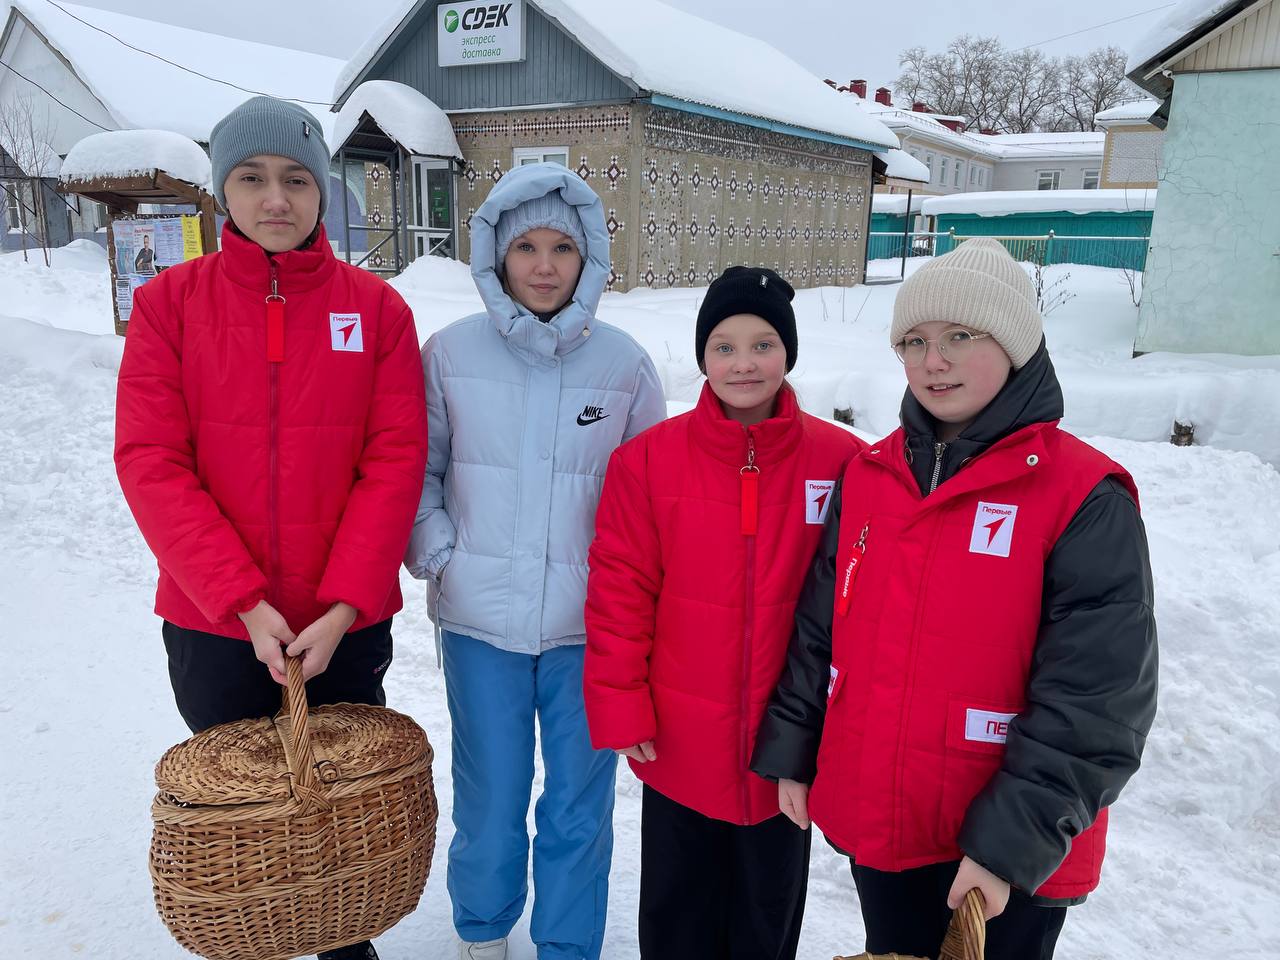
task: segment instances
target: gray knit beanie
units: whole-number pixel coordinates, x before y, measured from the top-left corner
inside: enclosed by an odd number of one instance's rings
[[[328,204],[330,155],[320,124],[312,114],[299,105],[265,96],[259,96],[245,101],[220,120],[213,129],[209,140],[214,194],[222,208],[227,210],[224,187],[227,177],[237,165],[254,156],[269,155],[286,157],[297,161],[311,173],[320,191],[319,219],[323,219]]]
[[[500,214],[495,228],[496,258],[497,269],[501,273],[506,254],[512,242],[532,229],[545,228],[556,230],[570,237],[574,242],[581,257],[585,260],[587,253],[586,238],[580,216],[575,208],[564,200],[558,189],[539,197],[527,200]]]
[[[991,334],[1009,357],[1015,370],[1024,366],[1039,348],[1042,338],[1042,321],[1033,284],[1023,268],[996,239],[978,237],[964,241],[955,250],[924,265],[901,285],[895,302],[890,337],[890,344],[900,343],[908,331],[925,322],[942,321],[964,326],[974,331]]]

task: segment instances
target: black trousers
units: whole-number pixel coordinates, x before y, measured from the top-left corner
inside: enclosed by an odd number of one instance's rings
[[[937,956],[951,916],[946,899],[959,865],[957,860],[899,872],[882,872],[850,862],[867,934],[866,951],[875,954],[897,953],[925,957]],[[1051,960],[1068,908],[1036,905],[1025,893],[1013,890],[1004,913],[987,923],[986,960]]]
[[[811,831],[799,829],[782,814],[757,825],[743,826],[708,818],[645,786],[643,791],[639,942],[641,958],[656,960],[795,960],[804,909],[809,865]]]
[[[221,723],[273,715],[280,709],[283,688],[272,679],[266,666],[256,659],[252,645],[246,641],[178,627],[165,621],[162,632],[168,656],[170,680],[178,710],[193,733]],[[363,704],[386,705],[383,678],[392,658],[391,619],[347,634],[337,647],[325,672],[307,682],[308,703],[313,706],[346,702]]]

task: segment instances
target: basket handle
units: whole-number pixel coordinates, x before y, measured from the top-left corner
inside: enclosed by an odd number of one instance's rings
[[[985,917],[985,901],[979,889],[975,887],[968,891],[960,907],[953,913],[938,960],[984,960],[986,924]]]
[[[287,683],[283,692],[283,711],[290,719],[290,741],[287,745],[286,757],[292,782],[294,796],[305,809],[315,804],[328,807],[328,799],[318,789],[315,772],[316,761],[308,723],[308,707],[302,661],[301,657],[286,656]]]

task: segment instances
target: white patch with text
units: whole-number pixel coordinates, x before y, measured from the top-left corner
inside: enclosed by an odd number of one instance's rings
[[[968,708],[966,712],[965,731],[965,739],[969,741],[1003,744],[1007,741],[1009,722],[1017,715],[1013,713],[1004,713]]]
[[[1009,558],[1018,506],[1013,505],[979,502],[976,511],[973,524],[968,552]]]
[[[835,483],[835,480],[807,480],[805,487],[806,523],[812,525],[820,525],[824,523],[829,509]]]
[[[361,317],[360,313],[350,313],[346,314],[330,313],[331,345],[334,351],[345,352],[363,352],[363,347]]]

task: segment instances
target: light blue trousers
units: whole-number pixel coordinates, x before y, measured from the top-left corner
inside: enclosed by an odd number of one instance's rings
[[[447,880],[455,927],[462,940],[474,942],[506,937],[522,914],[528,890],[529,837],[526,824],[534,774],[535,716],[540,734],[545,785],[535,807],[536,836],[533,841],[534,900],[530,932],[540,960],[598,960],[604,935],[611,856],[616,754],[590,748],[582,691],[584,646],[557,647],[538,656],[510,653],[468,636],[445,631],[443,645],[448,704],[452,722],[453,840],[449,849]]]

